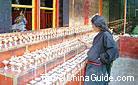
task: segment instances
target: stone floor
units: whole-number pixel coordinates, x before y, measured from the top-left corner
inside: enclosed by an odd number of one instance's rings
[[[126,76],[122,78],[124,78],[128,76],[133,76],[134,77],[134,81],[129,81],[131,80],[127,81],[111,81],[109,85],[138,85],[138,60],[127,58],[118,58],[114,63],[112,68],[111,75],[112,77],[116,79],[118,75],[119,76]]]

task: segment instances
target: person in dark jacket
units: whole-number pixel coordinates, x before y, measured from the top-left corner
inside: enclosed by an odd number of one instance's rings
[[[109,81],[109,80],[105,79],[107,80],[100,78],[103,77],[108,76],[109,79],[111,68],[111,66],[114,60],[119,57],[119,54],[117,46],[110,31],[109,31],[107,26],[104,20],[104,17],[97,15],[95,15],[91,20],[92,26],[95,31],[99,33],[95,36],[95,37],[93,41],[92,48],[91,46],[87,54],[88,55],[87,60],[88,60],[87,63],[86,67],[85,78],[84,85],[108,85]]]

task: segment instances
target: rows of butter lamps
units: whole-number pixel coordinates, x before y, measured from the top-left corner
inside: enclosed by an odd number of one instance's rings
[[[28,68],[34,68],[43,63],[48,62],[46,61],[51,61],[57,58],[63,57],[68,53],[74,50],[76,50],[83,46],[84,44],[80,42],[76,39],[70,41],[66,41],[62,43],[56,45],[50,46],[46,48],[40,49],[42,50],[36,50],[35,52],[27,53],[23,54],[25,55],[20,56],[16,57],[18,56],[13,56],[9,59],[8,60],[4,60],[3,62],[5,66],[4,68],[5,70],[10,69],[12,71],[20,72],[26,70]]]
[[[80,37],[80,40],[86,43],[92,44],[93,41],[95,36],[96,36],[95,33],[89,33],[91,34],[82,35],[84,36]]]
[[[79,71],[80,73],[81,67],[82,69],[85,65],[85,61],[87,57],[87,51],[89,50],[85,50],[85,51],[77,55],[73,58],[56,67],[48,72],[44,74],[40,74],[42,75],[40,77],[36,77],[35,79],[30,81],[27,85],[62,85],[66,84],[69,80],[71,80],[73,76],[75,76]]]
[[[14,34],[10,34],[6,36],[0,36],[0,50],[7,48],[14,47],[12,46],[24,45],[29,44],[35,42],[33,43],[40,41],[53,39],[66,36],[68,35],[72,35],[76,33],[91,31],[92,30],[88,27],[83,26],[81,27],[74,28],[72,27],[60,28],[56,30],[52,29],[40,31],[33,32],[19,33]]]

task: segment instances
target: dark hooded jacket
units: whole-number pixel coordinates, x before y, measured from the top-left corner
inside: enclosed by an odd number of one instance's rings
[[[90,49],[87,54],[88,56],[88,60],[93,61],[97,62],[95,63],[109,64],[117,58],[119,57],[118,49],[116,44],[110,31],[109,31],[107,26],[105,22],[103,17],[98,15],[97,15],[93,17],[91,21],[95,26],[100,28],[101,30],[102,31],[98,33],[94,39],[93,44],[93,45]]]

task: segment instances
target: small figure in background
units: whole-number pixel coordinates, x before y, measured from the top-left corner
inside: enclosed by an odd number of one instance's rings
[[[26,27],[27,21],[23,13],[21,12],[23,11],[21,11],[19,16],[15,19],[14,23],[15,23],[12,27],[13,30],[18,30],[16,31],[22,32],[26,31]]]

